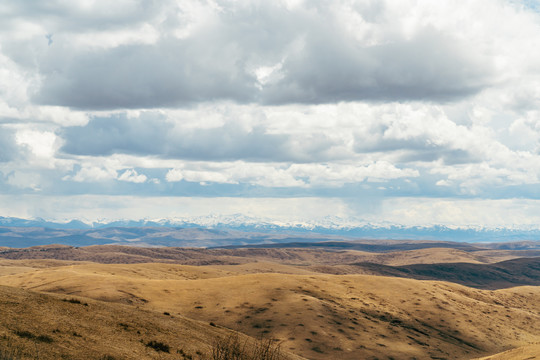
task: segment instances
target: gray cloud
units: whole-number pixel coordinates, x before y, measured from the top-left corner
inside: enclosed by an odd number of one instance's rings
[[[66,153],[77,155],[81,155],[104,156],[116,153],[124,153],[140,155],[154,155],[164,152],[165,142],[167,134],[173,127],[169,124],[165,123],[159,116],[151,116],[147,114],[146,116],[128,119],[125,115],[118,115],[109,117],[93,118],[86,126],[78,127],[69,127],[62,129],[60,135],[64,138],[65,142],[61,150]]]
[[[79,2],[73,2],[29,0],[23,1],[12,1],[5,3],[0,14],[0,19],[5,27],[12,25],[22,18],[31,20],[35,23],[41,23],[49,27],[51,31],[56,30],[64,32],[69,31],[85,31],[95,29],[99,30],[119,28],[146,20],[150,17],[158,15],[162,8],[155,6],[155,2],[151,0],[142,0],[126,2],[119,1],[115,3],[97,1],[92,4],[83,5]],[[165,4],[166,0],[161,2]]]
[[[403,151],[403,154],[399,158],[399,162],[412,162],[417,161],[430,162],[440,160],[442,160],[445,165],[455,165],[471,163],[478,163],[482,161],[480,157],[466,150],[446,148],[441,146],[438,146],[431,148],[418,149],[417,151]]]
[[[18,153],[18,148],[15,139],[15,133],[11,130],[4,127],[0,126],[0,162],[6,162],[14,159]]]
[[[158,24],[151,11],[145,20],[155,25],[160,37],[155,44],[129,44],[111,48],[80,48],[62,45],[62,39],[55,37],[55,42],[38,60],[43,79],[42,85],[33,100],[43,104],[58,105],[87,109],[145,108],[184,106],[197,103],[225,100],[243,103],[279,104],[298,103],[315,104],[362,100],[373,101],[404,101],[420,99],[438,101],[447,101],[466,97],[489,85],[491,73],[489,61],[474,53],[471,47],[452,36],[427,27],[408,38],[396,34],[375,45],[368,45],[353,37],[340,26],[338,17],[332,15],[332,5],[324,2],[312,4],[310,8],[289,10],[272,2],[254,2],[248,6],[222,2],[216,19],[195,30],[187,38],[174,38],[169,31],[180,21],[172,16]],[[384,21],[384,7],[357,6],[358,13],[370,21]],[[281,67],[268,82],[259,85],[254,71],[261,66],[272,66],[280,63]],[[141,21],[141,10],[132,14],[134,24]],[[8,46],[13,58],[21,51]]]
[[[453,165],[469,163],[476,163],[482,161],[480,156],[466,149],[455,148],[450,144],[437,144],[430,138],[428,134],[423,134],[409,138],[384,138],[383,133],[389,127],[381,125],[365,136],[356,136],[354,146],[354,150],[359,153],[386,153],[393,152],[397,154],[397,158],[400,163],[417,162],[431,162],[441,160],[447,165]]]
[[[176,129],[173,124],[152,113],[143,113],[139,118],[128,118],[123,115],[108,118],[94,118],[86,126],[64,128],[60,135],[65,141],[61,151],[68,154],[79,155],[105,156],[117,153],[140,155],[153,155],[165,158],[174,158],[192,160],[228,161],[233,160],[258,161],[283,161],[306,162],[328,159],[330,150],[336,143],[323,135],[312,135],[302,141],[287,135],[266,133],[266,129],[260,125],[247,130],[232,121],[215,128]]]
[[[41,103],[91,109],[136,108],[148,108],[183,105],[205,101],[222,100],[249,101],[254,89],[254,78],[242,70],[240,56],[233,47],[229,49],[203,48],[204,44],[171,40],[154,45],[134,45],[124,46],[99,52],[88,52],[77,54],[71,61],[50,64],[50,71],[40,92],[35,99]]]
[[[320,103],[361,100],[382,101],[424,100],[447,101],[464,97],[476,93],[489,83],[489,65],[483,64],[472,55],[467,53],[467,49],[458,42],[447,35],[438,33],[432,29],[427,29],[410,40],[400,39],[387,43],[368,47],[364,47],[350,39],[335,40],[339,35],[315,28],[319,31],[310,34],[303,50],[288,58],[283,65],[283,79],[265,89],[261,95],[265,102],[281,104],[290,102],[307,103]]]

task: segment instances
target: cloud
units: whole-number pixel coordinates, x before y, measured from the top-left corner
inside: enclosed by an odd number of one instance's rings
[[[123,154],[153,155],[168,158],[195,160],[228,161],[240,159],[250,161],[311,161],[332,156],[328,152],[336,142],[322,134],[306,134],[295,137],[288,134],[269,133],[267,124],[258,124],[252,121],[246,124],[239,123],[235,112],[221,124],[213,127],[183,126],[183,118],[168,119],[159,113],[145,112],[135,117],[129,117],[124,113],[108,117],[92,118],[86,126],[65,128],[60,134],[65,142],[61,150],[67,154],[101,156],[118,153]]]
[[[180,167],[170,169],[166,175],[166,181],[171,182],[183,181],[205,183],[210,182],[235,184],[240,183],[266,187],[316,188],[321,187],[325,188],[339,187],[349,183],[374,182],[385,182],[389,180],[418,177],[420,173],[413,169],[401,169],[387,162],[382,161],[365,164],[296,164],[288,165],[277,163],[249,163],[239,161],[230,163],[185,163]]]
[[[458,125],[448,118],[447,114],[439,108],[416,104],[414,105],[395,106],[393,110],[388,109],[383,112],[379,112],[356,130],[354,148],[359,153],[395,153],[397,161],[404,163],[419,161],[424,162],[432,162],[440,160],[447,164],[474,163],[481,161],[485,156],[480,149],[491,140],[483,134],[478,134],[463,125]]]
[[[50,132],[43,132],[32,130],[22,130],[17,132],[16,137],[16,143],[25,147],[35,156],[39,158],[52,158],[54,155],[57,147],[56,142],[56,137],[54,133]]]
[[[77,182],[96,182],[109,181],[117,178],[117,173],[113,170],[109,168],[102,166],[98,166],[86,165],[79,169],[75,175],[71,176],[64,176],[63,181],[70,180]]]
[[[0,126],[0,162],[4,162],[9,161],[14,159],[19,152],[17,144],[15,140],[15,131],[4,126]]]
[[[128,45],[100,51],[94,50],[73,54],[68,64],[58,58],[51,59],[51,65],[46,65],[48,72],[44,74],[43,84],[35,99],[38,103],[88,109],[146,108],[178,106],[204,101],[229,100],[248,102],[254,90],[254,77],[243,71],[240,62],[242,57],[233,46],[223,49],[205,46],[206,41],[201,38],[189,44],[179,40],[171,39],[156,45]],[[220,58],[219,64],[213,62]]]
[[[489,59],[483,59],[457,40],[447,35],[428,28],[417,34],[411,39],[395,39],[381,44],[366,46],[351,39],[342,39],[335,41],[341,35],[332,33],[332,29],[322,29],[307,36],[298,47],[302,48],[287,56],[280,69],[281,79],[266,85],[261,95],[266,103],[326,103],[344,101],[400,101],[419,100],[446,101],[466,97],[479,91],[491,83]]]
[[[17,171],[13,172],[7,176],[7,184],[20,189],[29,189],[33,191],[37,191],[41,190],[41,174],[36,172],[21,172]]]
[[[121,181],[125,181],[135,183],[143,183],[147,181],[147,179],[146,175],[142,174],[138,174],[134,169],[128,169],[123,172],[123,173],[119,175],[117,179]]]
[[[109,195],[136,193],[141,196],[277,197],[288,196],[339,197],[381,204],[391,197],[391,207],[402,206],[392,221],[405,217],[408,204],[396,205],[395,196],[422,203],[407,221],[425,211],[447,211],[445,217],[465,221],[446,203],[438,207],[425,206],[423,199],[441,197],[457,203],[459,199],[539,198],[540,176],[540,52],[530,50],[540,48],[540,16],[533,6],[511,0],[472,0],[458,5],[453,1],[407,0],[399,1],[304,1],[276,0],[154,1],[135,0],[75,2],[7,1],[0,12],[0,192],[14,194],[96,194],[110,201]],[[446,221],[433,216],[430,221]]]
[[[460,24],[442,21],[444,16],[454,19],[464,14],[449,6],[429,6],[424,2],[386,3],[378,7],[367,1],[358,2],[354,7],[345,1],[331,2],[320,1],[293,7],[284,3],[252,0],[244,3],[223,1],[200,3],[187,1],[180,4],[166,1],[152,7],[142,1],[125,3],[126,14],[113,9],[105,15],[102,1],[83,9],[80,5],[58,4],[46,7],[36,4],[37,9],[12,5],[11,14],[27,22],[10,21],[12,27],[35,25],[35,36],[15,44],[9,41],[5,51],[15,61],[28,66],[36,62],[41,84],[32,100],[41,104],[93,110],[104,109],[173,107],[215,101],[233,101],[239,103],[280,104],[300,103],[317,104],[345,101],[405,101],[416,100],[447,101],[469,97],[497,82],[496,64],[488,49],[477,46],[473,38],[460,34]],[[55,41],[49,46],[45,34],[55,34]],[[506,15],[513,18],[521,16],[509,8]],[[425,12],[426,18],[416,18],[419,12]],[[473,5],[467,5],[471,11],[477,8]],[[33,16],[41,11],[41,17]]]

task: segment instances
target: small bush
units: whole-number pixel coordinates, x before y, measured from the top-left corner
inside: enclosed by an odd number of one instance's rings
[[[70,299],[63,299],[64,302],[68,302],[74,304],[78,304],[86,306],[88,306],[88,304],[86,303],[84,303],[77,299],[72,298]]]
[[[53,341],[53,340],[50,336],[46,335],[40,335],[35,338],[36,341],[46,343],[52,343]]]
[[[39,342],[47,343],[51,343],[54,341],[53,340],[50,336],[46,335],[39,335],[37,336],[32,333],[28,331],[20,331],[18,330],[14,332],[17,336],[31,340],[33,340]]]
[[[152,340],[147,343],[146,342],[146,346],[152,348],[156,351],[161,352],[159,351],[169,353],[170,351],[170,346],[164,343]]]
[[[33,339],[35,338],[35,335],[32,333],[28,331],[21,331],[17,330],[13,333],[18,336],[22,338]]]

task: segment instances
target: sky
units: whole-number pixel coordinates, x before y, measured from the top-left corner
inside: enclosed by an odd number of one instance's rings
[[[540,2],[532,0],[358,0],[194,1],[106,0],[5,0],[0,5],[0,216],[63,220],[110,221],[119,219],[202,218],[244,218],[285,223],[394,224],[408,226],[427,226],[540,228]]]

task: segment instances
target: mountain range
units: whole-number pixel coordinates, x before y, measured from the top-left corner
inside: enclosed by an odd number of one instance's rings
[[[123,220],[109,222],[86,222],[76,219],[65,222],[50,221],[38,218],[34,219],[24,219],[12,217],[0,217],[0,246],[23,247],[55,243],[76,246],[97,244],[124,243],[143,246],[194,246],[198,247],[236,245],[277,242],[281,243],[332,240],[372,239],[427,240],[469,242],[499,242],[532,241],[540,239],[540,229],[498,228],[467,227],[455,228],[439,225],[424,227],[418,226],[410,227],[398,225],[378,224],[353,225],[339,218],[327,218],[324,222],[287,224],[255,219],[239,215],[226,217],[211,216],[188,219]]]

